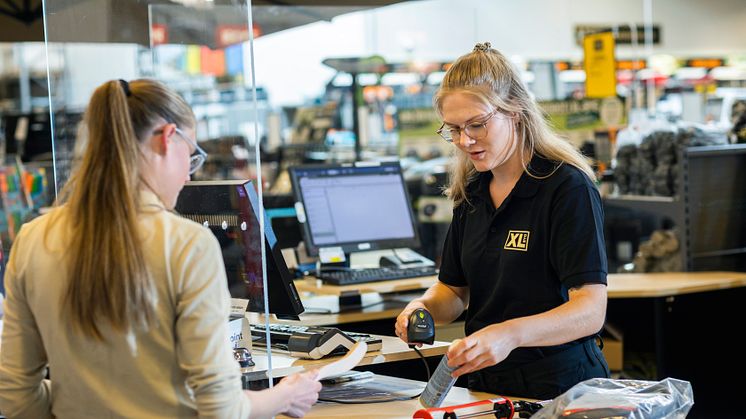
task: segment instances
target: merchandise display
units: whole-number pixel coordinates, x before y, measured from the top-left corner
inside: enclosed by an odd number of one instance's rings
[[[680,147],[677,152],[677,162],[674,166],[679,172],[674,179],[684,183],[676,186],[676,196],[653,197],[634,195],[609,195],[604,198],[608,223],[607,227],[612,233],[608,239],[619,255],[626,246],[627,259],[622,262],[630,262],[637,249],[636,243],[652,238],[653,231],[674,229],[675,233],[660,235],[647,246],[642,247],[643,252],[634,269],[639,272],[656,271],[667,269],[688,271],[725,270],[741,271],[746,268],[745,238],[742,234],[745,207],[742,202],[742,196],[735,192],[744,190],[743,166],[746,161],[746,146],[739,144],[696,147]],[[635,175],[638,183],[651,180],[650,175],[646,178]],[[639,163],[638,152],[634,151],[633,167]],[[622,227],[628,228],[624,235],[618,230]],[[676,253],[682,261],[674,261]],[[672,138],[660,135],[654,138]]]
[[[695,126],[684,127],[678,128],[674,126],[671,130],[662,130],[654,131],[642,138],[639,145],[629,144],[621,146],[617,151],[616,164],[614,175],[621,194],[667,196],[674,196],[679,192],[678,175],[680,170],[679,161],[680,148],[689,147],[727,144],[727,139],[722,133],[710,132]]]
[[[746,143],[746,100],[740,100],[733,105],[732,114],[733,127],[731,129],[729,134],[735,143]]]
[[[633,272],[672,272],[681,271],[683,267],[681,258],[679,253],[680,245],[675,230],[655,230],[651,236],[650,239],[640,244],[638,252],[633,261]]]

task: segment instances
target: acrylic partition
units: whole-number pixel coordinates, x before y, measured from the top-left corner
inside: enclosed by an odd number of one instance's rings
[[[240,312],[248,299],[248,309],[269,318],[268,287],[276,286],[267,277],[265,229],[262,188],[263,182],[259,149],[257,94],[253,81],[251,3],[247,1],[182,0],[171,2],[140,0],[45,0],[43,4],[53,159],[48,185],[51,197],[59,197],[86,149],[85,109],[93,91],[104,82],[114,80],[154,79],[163,83],[183,97],[192,108],[196,121],[194,127],[180,127],[207,155],[204,164],[190,177],[193,182],[185,186],[175,207],[179,214],[202,224],[213,232],[221,246],[230,290],[236,312]],[[271,347],[268,342],[254,345],[253,354],[262,356]],[[242,331],[232,320],[231,327],[232,338]],[[244,330],[243,338],[251,340],[251,335]],[[271,362],[265,364],[271,376]],[[211,184],[196,184],[201,181],[211,181]]]

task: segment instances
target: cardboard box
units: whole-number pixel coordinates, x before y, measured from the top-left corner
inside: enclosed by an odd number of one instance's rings
[[[605,323],[602,333],[602,337],[604,344],[602,351],[609,367],[611,371],[623,371],[623,337],[621,332],[611,325]]]

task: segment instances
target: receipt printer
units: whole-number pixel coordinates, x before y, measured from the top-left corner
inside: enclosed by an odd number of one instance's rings
[[[310,327],[306,332],[294,332],[288,341],[288,349],[291,356],[315,359],[319,359],[332,353],[339,348],[345,351],[353,347],[356,341],[338,329],[334,328],[325,328],[318,331]]]

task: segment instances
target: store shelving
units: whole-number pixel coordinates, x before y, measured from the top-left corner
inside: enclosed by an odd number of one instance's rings
[[[682,209],[679,201],[676,197],[656,196],[634,195],[611,195],[604,198],[607,203],[629,208],[640,211],[651,212],[668,216],[673,218],[680,219]]]
[[[679,252],[682,261],[681,265],[686,271],[719,270],[746,271],[746,195],[746,145],[727,145],[723,146],[690,147],[680,150],[681,170],[679,174],[680,194],[673,197],[629,195],[608,196],[604,198],[605,205],[628,209],[641,216],[654,217],[674,226],[678,233],[680,243]]]

